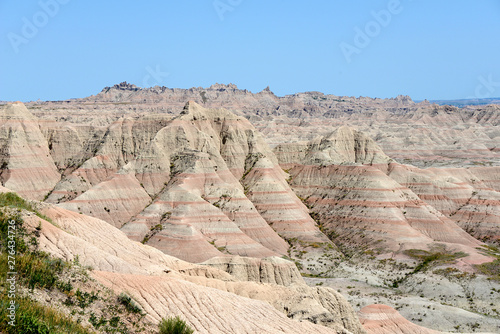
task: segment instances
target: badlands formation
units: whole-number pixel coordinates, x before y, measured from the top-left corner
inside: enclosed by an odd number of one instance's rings
[[[174,89],[159,87],[143,89],[124,83],[106,88],[95,96],[65,101],[10,103],[0,106],[1,192],[14,192],[31,201],[51,222],[43,219],[38,237],[40,248],[58,258],[92,267],[92,282],[117,294],[128,292],[146,314],[145,321],[153,325],[168,315],[181,315],[198,333],[377,333],[500,332],[498,265],[500,232],[500,108],[495,105],[458,108],[413,101],[404,95],[390,100],[333,96],[311,91],[277,98],[268,88],[257,94],[229,85],[214,85],[208,88]],[[24,220],[34,229],[41,219],[24,211]]]

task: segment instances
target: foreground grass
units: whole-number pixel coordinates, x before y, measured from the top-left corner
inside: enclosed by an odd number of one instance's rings
[[[80,334],[93,333],[74,321],[69,317],[49,307],[43,305],[27,297],[16,298],[16,327],[12,326],[7,323],[7,309],[9,301],[7,294],[3,293],[0,296],[0,317],[3,321],[0,321],[0,332],[5,333],[20,333],[33,334],[38,333],[42,334],[63,333],[73,333]]]
[[[8,207],[26,210],[35,213],[39,217],[43,219],[52,223],[52,220],[46,216],[37,211],[35,207],[27,201],[16,194],[11,192],[7,193],[0,193],[0,207]]]
[[[126,295],[117,296],[90,279],[88,273],[89,267],[81,266],[77,254],[71,263],[59,259],[39,250],[38,239],[41,234],[42,226],[27,226],[22,219],[23,212],[29,211],[50,222],[49,218],[39,213],[32,204],[13,193],[0,194],[0,333],[34,333],[48,334],[57,333],[120,333],[124,334],[139,333],[152,333],[152,324],[144,319],[145,315],[142,310],[130,296]],[[15,305],[16,327],[11,326],[7,317],[9,312],[8,308],[13,300]],[[16,296],[12,297],[11,285],[5,280],[12,277],[11,271],[16,271]],[[43,296],[51,298],[50,306],[44,303]]]
[[[47,254],[36,250],[36,238],[26,241],[30,237],[23,226],[23,221],[19,214],[10,214],[0,211],[0,285],[1,289],[0,298],[0,333],[7,333],[45,334],[60,333],[91,333],[91,332],[62,313],[39,303],[26,296],[19,296],[20,288],[27,288],[31,290],[38,288],[52,289],[60,284],[58,276],[66,265],[64,261],[52,258]],[[0,194],[0,205],[13,208],[29,210],[35,212],[29,204],[13,193]],[[16,284],[17,290],[15,298],[9,297],[7,278],[7,272],[11,271],[8,262],[13,260],[12,251],[10,258],[8,252],[15,249],[15,258]],[[13,299],[15,303],[15,326],[9,324],[7,316],[10,312],[8,308]],[[9,238],[9,225],[12,232],[12,226],[15,226],[15,236],[11,233]],[[7,245],[15,245],[12,249]]]

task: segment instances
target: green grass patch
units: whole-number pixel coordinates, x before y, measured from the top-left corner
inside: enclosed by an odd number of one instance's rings
[[[118,297],[118,299],[119,303],[123,305],[129,312],[134,313],[139,313],[137,314],[143,313],[141,309],[129,295],[125,293],[121,293]]]
[[[0,255],[0,270],[5,273],[13,270],[8,270],[9,256],[8,251],[15,251],[15,270],[18,274],[18,278],[21,282],[26,284],[30,289],[39,288],[46,288],[50,290],[58,284],[58,276],[68,264],[61,260],[52,258],[47,253],[36,250],[29,250],[29,244],[25,240],[29,238],[23,225],[23,221],[19,215],[9,216],[0,210],[0,231],[1,235],[0,239],[2,251]],[[12,226],[15,226],[15,235],[9,234],[8,231],[13,231]],[[31,244],[36,247],[36,238],[33,238]],[[10,224],[13,220],[16,224]],[[7,246],[12,244],[12,248]],[[14,241],[14,243],[8,243]]]
[[[500,259],[497,259],[492,262],[480,264],[481,265],[476,265],[476,267],[480,273],[481,273],[487,276],[491,279],[500,282]]]
[[[9,207],[13,208],[22,209],[35,213],[38,217],[50,222],[53,223],[51,219],[37,211],[35,207],[30,203],[16,194],[11,192],[7,193],[0,193],[0,207]]]
[[[160,322],[159,327],[159,334],[191,334],[195,331],[183,320],[178,316],[175,317],[165,318]]]
[[[34,237],[28,242],[30,237],[27,233],[19,213],[10,216],[4,212],[0,211],[0,308],[0,333],[38,333],[42,334],[63,333],[92,333],[67,316],[28,297],[18,295],[20,287],[52,289],[60,284],[58,276],[63,270],[67,264],[61,260],[52,258],[47,254],[36,249],[37,243]],[[24,209],[34,212],[30,204],[14,194],[10,193],[0,195],[1,205]],[[9,265],[15,264],[17,292],[15,300],[8,292],[9,287],[6,281],[7,273],[11,271]],[[7,308],[11,305],[11,301],[14,301],[15,313],[15,327],[8,323],[7,316],[11,312]]]
[[[397,279],[392,282],[392,287],[396,288],[409,277],[420,272],[425,272],[430,266],[440,265],[449,263],[453,263],[457,259],[462,258],[468,256],[468,254],[463,252],[457,252],[453,253],[447,252],[445,248],[437,246],[434,250],[430,251],[423,250],[417,249],[413,249],[405,250],[403,253],[408,256],[413,258],[419,261],[419,262],[413,270],[413,271]]]
[[[496,258],[491,262],[485,263],[474,266],[480,273],[490,277],[488,278],[500,282],[500,248],[490,245],[484,245],[484,246],[476,248],[486,255]]]
[[[3,321],[0,321],[0,332],[11,334],[17,333],[34,334],[71,333],[82,334],[93,333],[64,314],[41,304],[27,297],[16,298],[16,326],[14,327],[8,324],[7,320],[7,306],[10,301],[5,293],[0,294],[0,317]]]

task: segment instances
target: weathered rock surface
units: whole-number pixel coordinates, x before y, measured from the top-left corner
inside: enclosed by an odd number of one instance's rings
[[[175,284],[194,284],[202,290],[209,287],[217,290],[217,296],[235,305],[250,297],[269,304],[289,317],[325,325],[337,331],[359,332],[358,324],[340,321],[354,317],[333,290],[305,287],[292,264],[280,258],[285,254],[303,261],[305,266],[315,261],[324,267],[342,260],[326,233],[348,254],[348,248],[370,249],[378,258],[399,258],[408,249],[440,250],[468,253],[452,265],[471,272],[475,265],[493,260],[477,251],[482,241],[499,243],[500,237],[500,175],[498,143],[500,139],[500,108],[494,105],[462,108],[416,103],[403,96],[388,100],[334,96],[311,91],[277,98],[268,88],[257,94],[237,89],[234,85],[214,85],[208,88],[174,89],[159,87],[143,89],[125,83],[106,88],[96,96],[78,100],[27,104],[29,111],[20,103],[1,106],[0,146],[2,150],[1,191],[12,189],[27,197],[57,204],[46,209],[62,229],[47,225],[42,244],[49,251],[65,259],[79,258],[100,271],[103,282],[112,276],[125,288],[138,285],[133,276],[140,275],[162,283],[165,276],[173,279],[156,291],[137,287],[137,295],[170,291]],[[272,332],[295,327],[273,314],[276,324],[263,324],[261,330]],[[143,302],[174,312],[164,301],[149,297]],[[203,320],[197,328],[202,332],[214,324]],[[235,329],[231,325],[216,325],[224,333]],[[202,266],[177,260],[205,262]],[[246,309],[253,315],[256,303]],[[316,326],[294,328],[303,331]]]
[[[107,128],[99,145],[94,149],[96,153],[60,181],[47,199],[48,202],[57,203],[62,207],[103,219],[124,231],[131,239],[152,245],[166,253],[193,262],[200,262],[223,253],[257,257],[285,255],[289,245],[278,235],[314,242],[330,242],[318,229],[315,222],[309,217],[307,209],[288,186],[283,172],[270,148],[247,120],[222,109],[206,109],[190,101],[179,116],[172,119],[150,116],[140,120],[127,119],[116,121]]]
[[[403,318],[394,308],[384,305],[378,305],[375,304],[364,307],[359,313],[360,319],[363,326],[369,334],[383,334],[387,333],[402,334],[438,334],[443,332],[431,330],[414,324]]]
[[[332,166],[327,167],[315,166],[298,166],[289,170],[292,187],[301,197],[305,198],[311,209],[321,222],[323,229],[338,241],[355,247],[360,245],[367,246],[381,253],[390,252],[401,252],[406,249],[428,249],[433,243],[443,243],[455,251],[463,251],[471,255],[470,263],[489,261],[488,257],[483,257],[475,250],[481,243],[465,232],[451,220],[423,201],[409,189],[399,184],[377,168],[370,166]]]
[[[47,141],[40,131],[38,121],[26,108],[23,104],[19,102],[11,103],[0,109],[0,162],[1,166],[0,177],[1,184],[6,187],[18,192],[22,195],[32,199],[42,200],[52,189],[60,179],[60,176],[49,151]]]
[[[455,168],[431,168],[423,170],[410,166],[393,164],[388,171],[388,175],[400,184],[412,190],[422,200],[432,206],[476,238],[485,241],[500,241],[500,192],[494,187],[500,179],[498,173],[500,167],[476,168],[463,169]]]
[[[283,144],[275,148],[280,162],[290,175],[289,182],[293,189],[308,205],[325,232],[338,241],[355,247],[361,245],[375,249],[380,253],[389,252],[401,253],[406,249],[429,249],[434,243],[445,243],[451,250],[467,252],[471,256],[465,260],[471,264],[483,261],[489,261],[487,257],[482,256],[474,249],[481,244],[462,229],[484,240],[498,240],[498,229],[500,225],[498,192],[485,184],[468,169],[454,169],[432,168],[424,170],[411,166],[394,163],[370,139],[354,130],[344,127],[325,138],[318,138],[304,144],[300,155],[292,148],[296,144]],[[376,151],[377,158],[365,154]],[[498,167],[489,167],[494,171]]]
[[[99,124],[128,115],[134,116],[153,113],[178,114],[187,100],[191,100],[210,108],[225,107],[246,116],[266,136],[266,140],[273,146],[283,143],[291,143],[300,140],[311,140],[319,135],[326,136],[334,129],[348,124],[369,135],[393,159],[421,166],[492,164],[498,165],[500,151],[497,146],[500,139],[500,105],[458,107],[433,105],[427,101],[415,103],[407,95],[389,99],[327,95],[319,92],[307,92],[279,97],[267,89],[255,94],[246,90],[239,89],[234,85],[216,84],[206,88],[199,87],[187,89],[160,87],[140,88],[124,83],[104,88],[100,93],[83,99],[60,102],[38,103],[34,105],[41,116],[60,117],[59,110],[74,110],[66,119],[80,123],[84,120]],[[108,111],[105,117],[101,116],[103,108]]]
[[[300,273],[297,268],[292,262],[276,257],[264,258],[260,259],[236,256],[234,257],[214,257],[200,264],[228,272],[239,281],[250,281],[264,283],[269,283],[287,286],[294,284],[303,284],[303,280]]]
[[[373,164],[386,164],[392,161],[380,148],[373,140],[362,133],[350,127],[344,126],[324,137],[318,137],[310,142],[290,144],[281,144],[276,147],[274,151],[281,165],[285,165],[289,163],[324,165],[336,165],[350,163]]]
[[[288,319],[285,315],[272,307],[268,303],[231,294],[218,289],[203,287],[185,281],[155,276],[145,276],[117,274],[105,272],[95,272],[95,277],[102,283],[118,292],[125,291],[132,291],[134,297],[153,320],[157,322],[167,315],[178,315],[185,319],[199,333],[270,333],[351,333],[344,330],[339,331],[307,322],[300,322]]]
[[[66,260],[78,260],[83,266],[92,266],[94,278],[118,293],[125,291],[135,299],[153,322],[157,322],[163,317],[174,314],[183,316],[199,333],[300,333],[365,333],[350,305],[338,294],[331,289],[307,287],[299,275],[293,274],[292,265],[281,259],[265,259],[259,264],[262,269],[259,281],[272,283],[260,283],[239,280],[236,276],[253,277],[252,266],[239,268],[236,275],[205,265],[190,264],[167,255],[152,247],[131,241],[120,231],[104,221],[50,205],[45,205],[40,208],[58,227],[30,213],[23,214],[25,220],[32,229],[39,225],[39,249]],[[244,262],[257,264],[258,260],[237,258],[232,263]],[[293,282],[282,278],[289,277]],[[279,283],[290,284],[285,286]]]

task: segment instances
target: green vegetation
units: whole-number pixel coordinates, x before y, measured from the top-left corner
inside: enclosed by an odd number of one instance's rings
[[[183,320],[178,316],[175,317],[165,318],[160,322],[159,327],[159,334],[191,334],[195,331]]]
[[[7,323],[7,307],[9,300],[6,293],[0,293],[0,316],[2,320],[0,323],[0,332],[9,334],[20,333],[46,334],[59,333],[80,334],[93,333],[62,313],[41,304],[27,297],[16,298],[16,326],[14,327]]]
[[[499,281],[500,283],[500,249],[491,245],[487,245],[479,248],[477,248],[487,255],[497,258],[494,261],[474,266],[479,270],[478,271],[483,274],[487,276],[492,280]]]
[[[150,228],[150,232],[146,234],[141,242],[144,244],[148,242],[151,238],[159,232],[163,230],[163,225],[161,224],[156,224]],[[169,218],[170,216],[165,213],[161,217],[162,221],[165,217]],[[170,212],[169,213],[170,215]]]
[[[34,213],[39,217],[47,221],[53,223],[51,219],[37,211],[34,206],[27,201],[20,197],[14,193],[11,192],[7,193],[0,193],[0,207],[11,207],[25,210],[30,211]]]
[[[416,249],[411,249],[404,251],[404,254],[411,257],[422,261],[415,269],[420,268],[416,271],[420,271],[428,267],[429,263],[440,264],[450,263],[459,258],[462,258],[468,256],[468,254],[463,252],[459,252],[451,253],[447,252],[443,247],[432,252]]]
[[[245,171],[240,180],[240,184],[252,170],[255,166],[259,159],[263,158],[265,156],[261,153],[250,153],[246,156],[245,163]]]
[[[160,220],[163,221],[165,219],[169,219],[171,217],[172,213],[173,212],[168,211],[166,213],[165,211],[162,215]]]
[[[437,269],[433,271],[434,274],[443,276],[449,279],[454,279],[461,280],[469,278],[473,278],[476,276],[473,272],[472,274],[466,272],[462,272],[461,270],[451,267],[446,267],[448,268]]]
[[[68,264],[61,260],[52,258],[46,253],[38,251],[31,251],[24,254],[18,254],[16,261],[16,268],[19,275],[26,281],[27,285],[30,289],[39,288],[53,289],[59,282],[58,276]]]
[[[129,295],[125,293],[121,293],[118,297],[118,299],[119,303],[123,305],[129,312],[141,314],[142,310],[141,309]]]
[[[22,285],[32,290],[36,288],[44,288],[49,290],[59,287],[63,290],[68,289],[71,285],[61,282],[58,276],[68,264],[61,260],[52,258],[47,254],[37,250],[38,242],[33,236],[29,242],[25,241],[30,237],[23,225],[24,223],[19,214],[10,215],[0,210],[0,245],[2,253],[0,255],[0,319],[0,332],[5,333],[91,333],[67,316],[28,297],[16,295],[15,300],[9,296],[6,281],[10,263],[12,259],[6,251],[15,250],[15,270],[17,271],[16,282],[19,289]],[[13,193],[0,194],[0,205],[37,212],[31,205]],[[16,313],[16,326],[11,326],[6,320],[9,311],[7,307],[13,299],[15,301]],[[8,233],[10,226],[15,226],[15,236]],[[11,248],[6,245],[15,244],[15,248]],[[35,231],[40,231],[40,225]]]
[[[412,271],[401,277],[392,282],[392,287],[396,288],[410,276],[418,273],[426,271],[431,265],[440,265],[449,263],[453,263],[456,259],[461,258],[468,256],[468,254],[463,252],[459,252],[451,253],[447,252],[444,246],[440,246],[442,247],[437,247],[431,252],[424,250],[417,249],[413,249],[405,250],[404,254],[415,259],[420,262],[414,267]]]
[[[162,224],[158,224],[150,228],[150,231],[155,231],[155,232],[163,230],[163,228]]]
[[[38,238],[42,229],[41,224],[33,228],[26,225],[22,219],[21,210],[28,210],[40,216],[32,205],[15,194],[0,194],[0,232],[0,319],[0,333],[39,333],[43,334],[70,333],[95,333],[91,329],[83,326],[80,322],[86,318],[97,331],[109,333],[127,333],[144,332],[143,314],[140,308],[128,297],[117,298],[111,291],[93,288],[87,292],[79,289],[89,287],[87,267],[80,266],[77,254],[73,263],[65,262],[39,250]],[[7,308],[12,304],[15,309],[15,327],[9,324],[7,316],[13,312]],[[46,305],[43,300],[33,297],[48,295],[51,300],[50,305]],[[72,310],[66,314],[57,310],[55,305],[61,305]],[[5,279],[15,277],[16,289],[11,289],[11,284]],[[14,277],[7,272],[18,272]],[[100,296],[102,291],[107,297]]]
[[[205,91],[201,91],[200,94],[201,97],[204,104],[205,104],[208,99],[206,96],[206,92]]]
[[[15,265],[19,280],[27,285],[30,289],[41,288],[52,289],[58,284],[63,284],[58,280],[58,276],[68,264],[61,260],[51,258],[47,253],[37,250],[37,241],[35,237],[31,238],[30,243],[25,242],[28,236],[24,227],[23,222],[19,215],[9,216],[0,210],[0,227],[2,250],[0,257],[0,270],[4,273],[8,272],[9,255],[5,252],[8,241],[8,237],[9,221],[15,221],[16,231],[14,241],[16,254],[15,259]],[[30,245],[35,249],[30,249]]]

